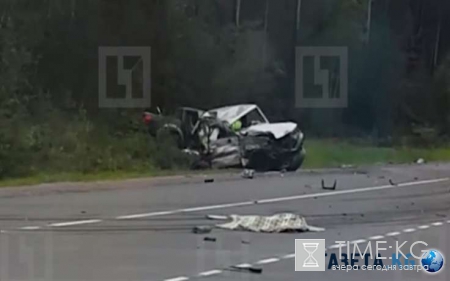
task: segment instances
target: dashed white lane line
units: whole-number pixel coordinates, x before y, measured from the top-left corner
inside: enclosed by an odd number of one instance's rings
[[[280,258],[283,259],[290,259],[295,258],[295,253],[293,253],[291,254],[284,255]]]
[[[350,244],[359,244],[367,242],[367,240],[365,239],[358,239],[360,240],[355,240],[350,242]]]
[[[120,220],[133,219],[145,218],[146,217],[159,216],[170,215],[174,213],[174,211],[160,211],[162,212],[158,212],[143,214],[129,215],[116,217],[116,219]]]
[[[280,261],[280,258],[267,258],[269,259],[264,259],[257,262],[255,263],[259,265],[274,263]],[[295,258],[295,253],[294,256]]]
[[[25,226],[27,227],[22,227],[19,229],[24,230],[38,230],[42,227],[36,226]]]
[[[207,271],[199,273],[198,276],[203,277],[204,277],[220,274],[224,271],[220,270],[209,270],[211,271]]]
[[[344,245],[342,244],[334,244],[336,245],[332,245],[327,248],[329,249],[338,249],[344,247]]]
[[[386,234],[386,236],[390,237],[400,235],[400,232],[396,232],[398,231],[394,232],[391,232]]]
[[[450,180],[450,178],[442,178],[438,179],[401,183],[396,185],[388,185],[369,187],[352,189],[346,190],[325,192],[292,196],[274,198],[251,201],[205,206],[165,211],[126,215],[116,217],[116,219],[121,220],[142,218],[160,216],[183,213],[187,213],[220,209],[239,207],[253,205],[257,202],[259,204],[265,204],[288,201],[298,200],[321,197],[325,197],[366,192],[389,189],[393,189],[403,187],[437,183],[448,181]]]
[[[375,235],[377,236],[372,236],[367,239],[371,240],[379,240],[385,238],[385,236],[381,235]]]
[[[283,260],[294,259],[295,257],[295,253],[291,253],[276,257],[272,258],[268,258],[255,262],[254,265],[262,265],[279,262]],[[400,230],[394,232],[390,232],[384,235],[378,235],[369,237],[366,239],[360,239],[349,242],[352,244],[356,244],[363,243],[367,242],[371,240],[379,240],[388,237],[396,236],[401,234]],[[196,277],[206,277],[221,274],[225,271],[222,270],[216,269],[212,270],[199,273]],[[404,233],[409,233],[417,231],[419,229],[423,230],[431,227],[428,225],[423,225],[416,228],[408,228],[401,231]],[[166,279],[163,281],[186,281],[192,279],[188,277],[183,276],[175,278]],[[249,268],[254,266],[249,263],[244,263],[233,266],[239,268]],[[327,249],[337,249],[346,245],[344,244],[335,244],[327,247]],[[430,225],[438,226],[443,225],[443,222],[435,222]],[[446,223],[450,223],[449,219]]]
[[[240,264],[236,265],[236,267],[241,268],[247,268],[252,267],[252,265],[247,263],[242,263],[244,264]]]
[[[179,277],[167,279],[163,280],[166,281],[184,281],[189,280],[189,277],[181,276]]]
[[[54,227],[61,227],[72,226],[88,224],[93,224],[101,222],[101,220],[95,219],[91,220],[87,220],[73,221],[67,222],[55,223],[49,224],[49,226]]]

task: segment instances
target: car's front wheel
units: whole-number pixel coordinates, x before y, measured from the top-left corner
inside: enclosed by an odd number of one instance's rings
[[[295,171],[299,169],[302,165],[304,161],[306,153],[305,149],[303,147],[300,153],[297,153],[293,156],[286,169],[288,171]]]

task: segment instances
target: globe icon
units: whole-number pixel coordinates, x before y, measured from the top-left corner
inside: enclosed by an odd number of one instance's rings
[[[431,273],[435,273],[439,271],[443,267],[444,261],[444,257],[439,251],[432,249],[427,251],[423,254],[421,261],[422,265],[427,272]]]

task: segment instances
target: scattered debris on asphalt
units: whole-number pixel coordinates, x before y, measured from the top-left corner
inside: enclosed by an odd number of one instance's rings
[[[335,190],[337,185],[337,181],[335,179],[333,186],[329,187],[325,186],[325,183],[323,179],[322,179],[321,183],[322,185],[322,189],[329,190]]]
[[[232,230],[256,232],[269,233],[296,232],[317,232],[324,231],[324,228],[309,226],[306,222],[305,218],[299,215],[288,213],[282,213],[270,216],[244,215],[246,216],[236,215],[232,215],[228,217],[229,222],[216,225],[217,228]]]
[[[193,233],[198,234],[203,234],[210,233],[212,231],[212,227],[208,226],[197,226],[192,229],[192,231]]]
[[[205,179],[204,182],[207,183],[213,183],[214,181],[214,179],[212,178],[208,178],[210,179]]]
[[[391,179],[389,179],[389,183],[393,186],[397,186],[396,182],[395,184]]]
[[[418,179],[418,177],[414,177],[414,180],[417,181]]]
[[[218,240],[214,237],[206,237],[205,236],[204,241],[209,242],[215,242]]]
[[[253,179],[254,177],[254,173],[255,171],[251,169],[245,169],[242,174],[242,177],[248,179]]]
[[[244,240],[242,240],[241,243],[244,244],[250,244],[250,241]]]
[[[250,273],[261,274],[262,272],[262,268],[248,267],[233,266],[232,265],[230,269],[234,271],[248,272]]]

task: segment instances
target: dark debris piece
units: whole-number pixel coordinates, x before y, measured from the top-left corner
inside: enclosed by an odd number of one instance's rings
[[[234,271],[247,272],[257,274],[261,274],[262,272],[262,268],[249,267],[245,267],[231,266],[231,269]]]
[[[322,185],[322,189],[329,190],[335,190],[337,186],[337,182],[335,179],[333,186],[329,187],[325,186],[325,183],[323,179],[322,179],[321,183]]]
[[[197,226],[192,229],[192,231],[193,233],[198,234],[203,234],[210,233],[212,231],[212,227],[206,226]]]
[[[206,237],[205,236],[204,241],[211,242],[215,242],[218,240],[214,237]]]

